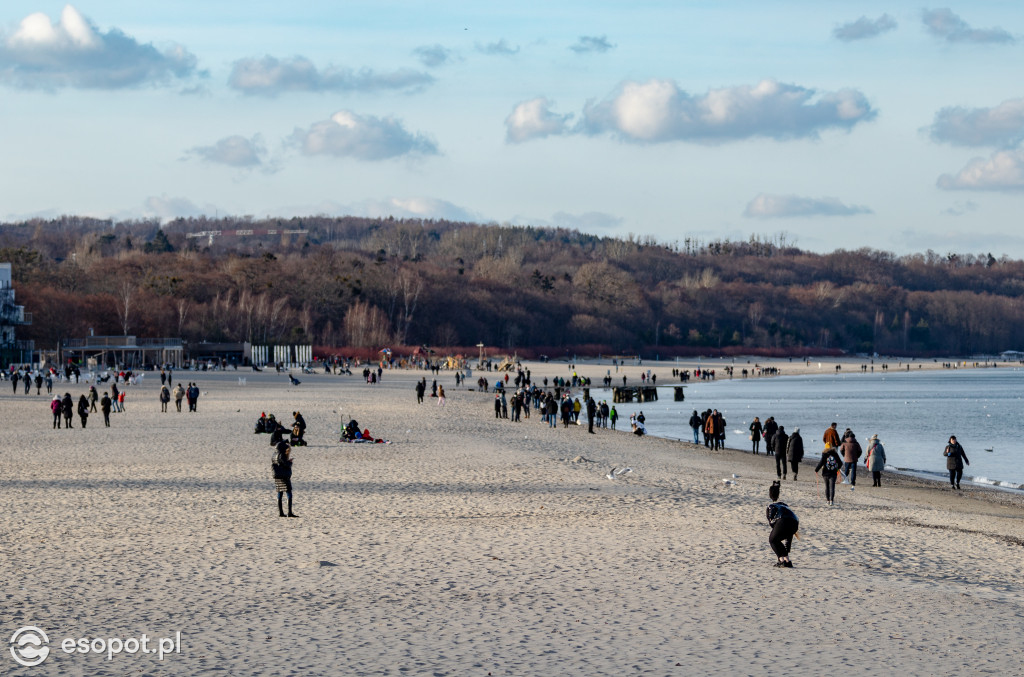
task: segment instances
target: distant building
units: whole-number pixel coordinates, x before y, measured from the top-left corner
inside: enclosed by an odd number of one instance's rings
[[[15,328],[20,325],[28,325],[32,323],[31,313],[26,313],[24,307],[15,304],[15,291],[12,285],[12,265],[8,263],[0,263],[0,363],[5,367],[10,364],[25,364],[33,362],[34,341],[17,341]]]

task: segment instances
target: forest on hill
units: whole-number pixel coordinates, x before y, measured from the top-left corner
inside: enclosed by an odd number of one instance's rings
[[[34,339],[39,348],[55,348],[64,338],[128,334],[199,341],[297,342],[352,349],[427,345],[444,350],[484,345],[523,352],[686,355],[734,353],[807,354],[839,351],[907,355],[964,355],[1024,348],[1024,262],[985,254],[927,253],[903,256],[871,249],[816,254],[802,251],[781,238],[704,242],[602,237],[565,229],[428,221],[316,216],[290,219],[210,218],[117,222],[75,217],[0,224],[0,261],[11,261],[19,304],[33,314],[33,324],[19,329],[19,338]]]

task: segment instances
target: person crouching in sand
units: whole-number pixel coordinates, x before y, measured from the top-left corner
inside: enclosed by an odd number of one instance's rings
[[[291,477],[292,473],[291,446],[283,441],[277,444],[277,450],[272,461],[272,472],[278,496],[279,517],[297,517],[292,510],[292,492]],[[284,512],[282,501],[285,492],[288,498],[288,514]]]
[[[769,496],[772,501],[768,506],[766,512],[767,520],[772,529],[769,538],[769,543],[778,560],[775,566],[789,568],[794,567],[789,557],[793,536],[798,537],[799,521],[795,513],[783,502],[779,501],[780,489],[781,482],[775,480],[769,490]]]

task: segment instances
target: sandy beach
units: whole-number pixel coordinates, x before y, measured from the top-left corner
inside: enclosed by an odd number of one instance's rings
[[[176,372],[175,381],[197,381],[202,392],[196,413],[160,412],[157,374],[128,389],[125,413],[113,414],[110,429],[94,413],[86,429],[52,430],[48,397],[0,391],[9,436],[0,457],[7,507],[0,515],[4,636],[30,625],[47,632],[50,653],[38,667],[22,667],[5,651],[0,673],[22,675],[382,675],[999,674],[1024,674],[1020,645],[1024,623],[1024,496],[974,487],[957,494],[925,480],[885,475],[886,487],[840,487],[835,508],[818,498],[811,465],[782,491],[802,522],[791,569],[774,569],[764,512],[775,463],[767,457],[603,430],[589,436],[584,426],[549,429],[536,415],[520,423],[494,419],[491,395],[456,387],[452,372],[440,373],[448,405],[417,404],[412,384],[428,372],[389,370],[375,387],[356,376],[301,375],[295,388],[282,373]],[[288,422],[296,409],[304,414],[309,445],[294,452],[295,519],[278,518],[268,436],[251,432],[262,410]],[[181,653],[66,653],[63,640],[177,636]],[[339,421],[351,418],[392,444],[338,444]],[[566,363],[530,364],[534,379],[570,375]],[[632,384],[650,366],[665,384],[675,363],[625,367]],[[820,370],[814,361],[774,362],[786,373]],[[576,371],[599,382],[608,365],[580,364]],[[87,385],[54,384],[77,399]],[[633,469],[615,481],[605,478],[612,466]],[[732,361],[703,360],[716,370]],[[844,360],[844,371],[866,361]],[[837,362],[821,360],[824,374]]]

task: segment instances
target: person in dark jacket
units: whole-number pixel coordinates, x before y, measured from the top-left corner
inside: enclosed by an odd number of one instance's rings
[[[292,472],[291,446],[286,442],[282,441],[277,444],[276,451],[272,461],[272,472],[278,496],[279,517],[298,517],[292,511],[292,500],[293,496],[291,480]],[[288,510],[287,515],[284,511],[282,501],[285,493],[288,498]]]
[[[793,477],[793,481],[797,481],[798,467],[804,455],[804,449],[802,439],[799,433],[799,427],[797,427],[790,436],[787,446],[787,455]]]
[[[763,427],[764,432],[763,436],[766,442],[766,451],[767,455],[772,455],[774,452],[773,442],[774,436],[778,429],[778,425],[773,416],[769,416],[766,420]]]
[[[825,497],[827,505],[834,505],[835,489],[837,476],[842,466],[842,460],[835,447],[828,447],[823,451],[822,456],[815,468],[816,475],[820,470],[825,488]]]
[[[778,479],[786,479],[787,475],[787,462],[786,453],[789,437],[785,431],[784,426],[779,426],[774,436],[773,436],[771,445],[776,457],[775,460]]]
[[[769,490],[769,495],[772,502],[766,509],[766,517],[769,524],[772,528],[769,538],[769,543],[778,560],[775,567],[793,568],[789,557],[793,537],[797,534],[799,527],[799,520],[795,513],[783,502],[779,501],[780,489],[780,482],[775,480]],[[778,455],[782,455],[781,450]]]
[[[594,425],[594,420],[597,410],[597,405],[594,399],[591,397],[587,399],[586,407],[588,422],[588,433],[595,434],[593,429]]]
[[[103,414],[105,427],[110,427],[110,414],[112,405],[112,401],[107,392],[104,392],[104,394],[100,401],[100,408]]]
[[[949,473],[951,487],[960,491],[960,482],[963,474],[964,464],[971,465],[962,446],[958,442],[956,436],[950,436],[949,441],[945,449],[943,454],[946,458],[946,466]]]
[[[689,424],[693,431],[694,444],[699,444],[699,436],[702,423],[699,413],[694,409],[689,421]]]
[[[856,477],[857,463],[862,454],[862,449],[854,434],[851,430],[847,429],[844,434],[840,450],[843,456],[844,462],[843,472],[849,480],[851,485],[855,486],[856,482]]]
[[[74,410],[74,404],[70,394],[66,392],[62,400],[62,412],[65,422],[65,428],[72,428],[72,421]]]
[[[170,391],[166,385],[162,385],[159,394],[159,399],[161,406],[161,412],[167,413],[168,408],[168,404],[170,400]]]
[[[752,442],[752,451],[755,455],[759,453],[759,445],[764,429],[758,417],[755,417],[749,428],[751,434],[750,439]]]
[[[303,416],[302,416],[301,412],[295,411],[297,412],[293,412],[293,430],[298,427],[297,439],[302,443],[298,446],[305,446],[304,435],[307,426]]]
[[[81,425],[84,430],[87,426],[87,421],[89,414],[89,405],[86,396],[82,393],[77,404],[77,412],[79,416]]]
[[[425,378],[421,380],[416,382],[415,389],[418,404],[422,404],[424,400],[425,390],[426,389]]]

